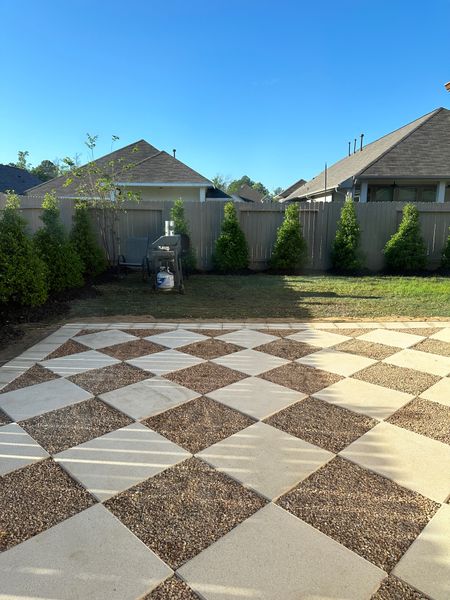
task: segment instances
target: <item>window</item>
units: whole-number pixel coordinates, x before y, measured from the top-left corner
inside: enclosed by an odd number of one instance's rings
[[[397,195],[397,200],[404,202],[416,202],[418,199],[418,192],[417,187],[411,187],[403,186],[398,188]]]

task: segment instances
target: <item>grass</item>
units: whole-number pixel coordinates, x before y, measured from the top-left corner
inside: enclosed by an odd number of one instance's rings
[[[142,282],[139,275],[130,275],[119,281],[96,286],[100,294],[93,298],[83,298],[72,302],[69,316],[70,320],[82,320],[89,317],[103,317],[125,315],[159,319],[205,319],[209,320],[278,319],[304,320],[309,319],[374,319],[390,317],[450,317],[450,277],[396,277],[392,276],[342,277],[323,275],[299,276],[278,276],[263,274],[245,276],[192,275],[187,282],[185,296],[174,293],[153,293],[148,283]]]

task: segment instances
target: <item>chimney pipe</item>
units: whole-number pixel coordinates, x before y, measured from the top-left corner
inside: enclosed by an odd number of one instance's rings
[[[352,155],[351,154],[351,141],[349,141],[348,144],[348,156]]]
[[[356,146],[357,140],[358,139],[354,138],[354,144],[353,153],[356,153]]]
[[[173,149],[173,157],[176,158],[176,149]]]
[[[360,136],[360,151],[362,151],[363,147],[363,142],[364,134],[363,132]]]

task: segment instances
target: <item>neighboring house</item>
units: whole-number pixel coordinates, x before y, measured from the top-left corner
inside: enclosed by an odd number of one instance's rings
[[[180,198],[186,201],[205,201],[215,189],[212,182],[169,154],[156,148],[143,139],[135,143],[115,151],[94,161],[95,167],[106,173],[111,172],[111,160],[115,165],[116,185],[118,189],[131,190],[139,193],[143,201],[173,200]],[[54,191],[59,198],[78,198],[80,195],[78,191],[80,180],[66,186],[67,176],[60,176],[27,190],[26,195],[31,196],[42,196],[46,193]]]
[[[306,179],[300,179],[284,190],[274,198],[280,202],[284,202],[291,194],[293,192],[306,183]]]
[[[37,185],[41,183],[40,179],[27,171],[27,170],[12,166],[0,164],[0,192],[13,191],[18,194],[22,194],[29,188]]]
[[[260,203],[264,202],[266,195],[259,191],[253,188],[247,184],[242,184],[236,193],[231,195],[235,201],[245,202]]]
[[[407,201],[450,202],[450,110],[439,108],[367,145],[334,164],[308,182],[299,186],[288,195],[286,200],[303,200],[331,201],[345,198],[346,193],[351,193],[356,201],[362,202],[379,201]]]

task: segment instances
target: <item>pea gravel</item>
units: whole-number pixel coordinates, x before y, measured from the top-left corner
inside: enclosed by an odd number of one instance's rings
[[[437,354],[448,357],[450,357],[450,343],[438,340],[428,338],[428,339],[421,341],[412,348],[415,350]]]
[[[99,395],[106,392],[133,384],[148,378],[149,374],[136,367],[127,364],[121,363],[98,369],[92,370],[82,373],[74,375],[68,378],[72,382],[95,395]]]
[[[266,423],[297,437],[335,453],[339,452],[351,443],[376,425],[378,421],[365,416],[314,398],[306,398],[266,419]]]
[[[212,360],[212,359],[242,350],[242,348],[230,343],[227,343],[221,340],[213,339],[203,340],[177,349],[180,350],[179,351],[208,360]]]
[[[19,423],[22,428],[34,439],[52,455],[85,442],[130,424],[134,421],[122,413],[108,406],[98,399],[92,399],[40,415]]]
[[[57,358],[83,352],[90,350],[91,349],[75,340],[69,339],[46,357],[45,360]]]
[[[320,330],[330,333],[338,334],[351,337],[357,337],[374,331],[374,328],[365,328],[345,329],[337,328],[335,329],[330,329]]]
[[[168,579],[143,598],[143,600],[200,600],[200,598],[183,582],[175,576]]]
[[[418,395],[439,381],[440,377],[430,374],[425,373],[412,369],[399,367],[385,363],[378,363],[360,371],[351,377],[385,387],[415,395]]]
[[[364,340],[356,339],[348,340],[334,347],[335,350],[363,356],[377,360],[381,360],[398,352],[398,348],[388,346],[383,344],[368,342]]]
[[[420,328],[409,328],[397,329],[393,331],[397,331],[401,333],[407,333],[415,335],[418,335],[426,337],[430,336],[436,333],[442,329],[443,328],[425,328],[427,327],[422,328],[418,327]]]
[[[283,358],[289,360],[294,360],[310,354],[317,351],[317,348],[304,343],[289,339],[279,339],[257,347],[255,350]]]
[[[106,330],[107,329],[103,329],[97,328],[95,329],[83,329],[78,332],[74,337],[79,337],[85,335],[93,334],[102,332]]]
[[[140,339],[115,345],[101,349],[101,352],[119,360],[128,360],[166,350],[167,348],[155,343],[143,339]]]
[[[430,598],[417,591],[393,575],[391,575],[385,579],[376,593],[372,596],[371,600],[430,600]]]
[[[4,413],[0,408],[0,426],[3,425],[7,424],[12,422],[12,421],[6,413]]]
[[[265,334],[276,336],[282,338],[298,333],[304,330],[286,329],[281,328],[279,329],[259,329],[258,331]]]
[[[401,487],[392,481],[341,458],[336,457],[297,486],[278,501],[279,505],[298,517],[389,573],[438,509],[438,504],[416,493]]]
[[[212,391],[248,377],[244,374],[217,364],[209,362],[205,362],[200,364],[170,373],[165,375],[166,378],[192,390],[200,394],[207,394]]]
[[[190,329],[192,332],[210,337],[217,337],[221,335],[223,335],[230,332],[235,330],[231,330],[216,328],[218,329]]]
[[[247,416],[222,404],[205,397],[201,397],[147,419],[144,424],[153,429],[190,452],[195,453],[216,443],[251,425],[255,421]]]
[[[266,504],[264,499],[223,474],[216,471],[197,458],[191,458],[155,476],[107,501],[105,505],[118,518],[139,538],[170,566],[175,569],[217,540]]]
[[[40,365],[36,364],[0,390],[0,393],[4,393],[48,381],[58,378],[60,377]]]
[[[0,550],[5,550],[24,541],[93,505],[95,501],[89,493],[77,483],[61,468],[51,459],[47,459],[8,474],[0,478]]]
[[[343,378],[331,373],[296,363],[290,363],[259,375],[262,378],[278,384],[304,393],[308,395],[315,393],[339,381]]]
[[[450,407],[439,403],[417,398],[408,403],[387,419],[387,421],[393,424],[445,443],[450,444]]]
[[[172,331],[171,329],[163,329],[150,328],[146,329],[122,329],[120,330],[130,335],[133,335],[137,337],[142,338],[159,334],[163,334]]]

